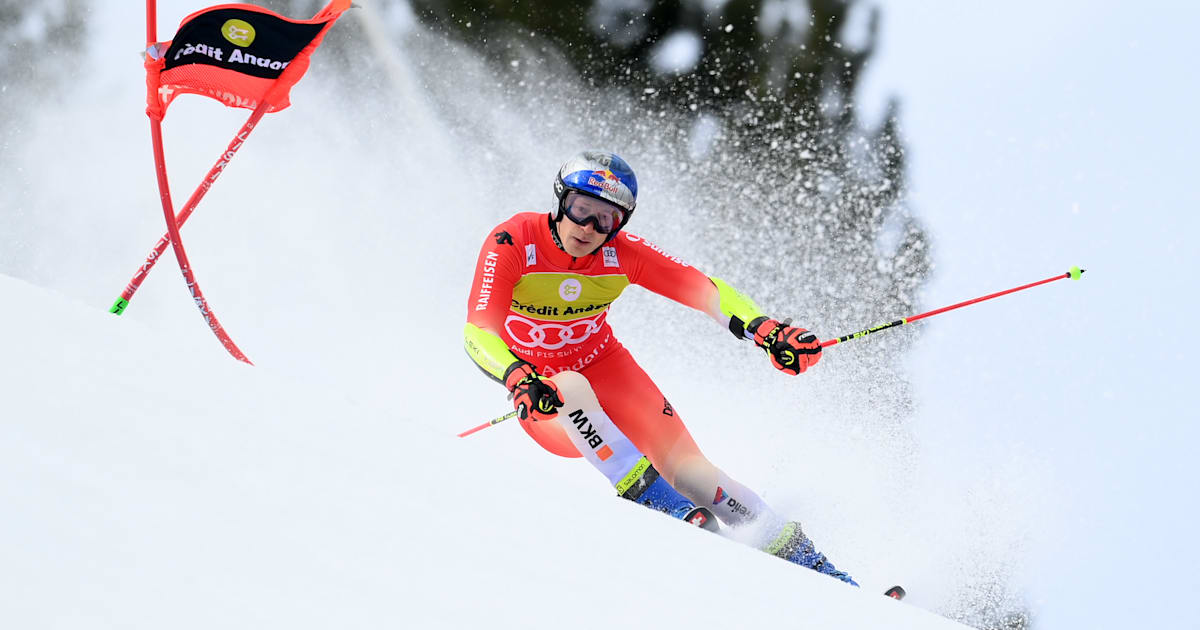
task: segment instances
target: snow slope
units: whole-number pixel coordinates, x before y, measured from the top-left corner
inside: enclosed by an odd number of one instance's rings
[[[305,386],[267,365],[249,368],[195,345],[7,276],[0,276],[0,341],[7,352],[0,377],[5,393],[4,421],[0,426],[0,558],[0,625],[11,628],[428,627],[612,627],[632,623],[665,628],[690,618],[732,627],[952,628],[960,625],[877,594],[877,583],[861,591],[608,496],[598,480],[571,474],[564,462],[507,445],[519,433],[503,426],[463,441],[451,431],[469,420],[406,405],[378,406],[356,402],[354,388]]]

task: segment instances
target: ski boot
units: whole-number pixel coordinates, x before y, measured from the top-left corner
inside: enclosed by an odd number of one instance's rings
[[[857,587],[858,585],[846,572],[838,570],[823,554],[816,551],[812,542],[803,532],[798,522],[789,522],[771,544],[766,547],[764,551],[793,563],[825,574]]]
[[[620,497],[661,512],[709,531],[718,531],[719,527],[716,519],[710,510],[696,505],[677,491],[660,475],[644,455],[639,462],[617,486]]]

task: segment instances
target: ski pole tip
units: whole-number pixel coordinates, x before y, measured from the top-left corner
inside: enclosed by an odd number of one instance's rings
[[[1086,270],[1081,268],[1077,266],[1072,266],[1068,272],[1068,275],[1074,280],[1079,280],[1083,274]]]

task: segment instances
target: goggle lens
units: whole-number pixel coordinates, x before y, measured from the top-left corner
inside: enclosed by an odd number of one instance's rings
[[[591,222],[596,231],[603,234],[608,234],[623,225],[626,215],[623,209],[609,202],[596,198],[572,192],[568,194],[565,200],[565,213],[571,221],[581,226]]]

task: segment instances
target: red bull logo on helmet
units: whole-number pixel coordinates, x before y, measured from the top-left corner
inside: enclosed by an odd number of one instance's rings
[[[588,175],[588,186],[592,186],[602,196],[616,200],[623,200],[629,196],[629,188],[618,176],[613,174],[612,170],[605,169],[603,170],[593,170],[592,175]]]
[[[587,182],[590,186],[594,186],[605,192],[616,195],[621,193],[624,186],[618,177],[609,170],[606,169],[593,171]]]

